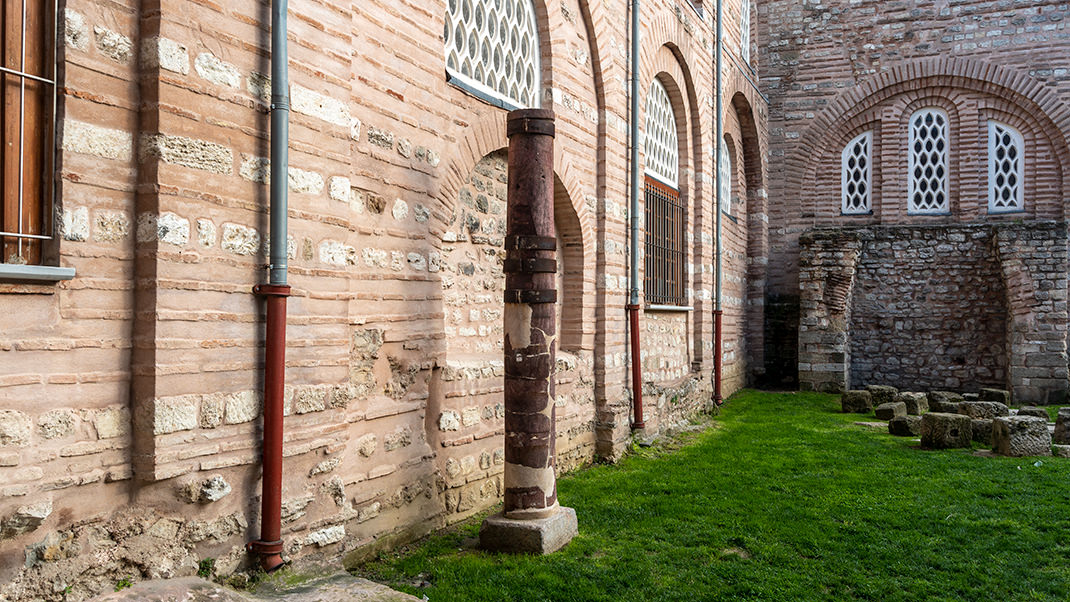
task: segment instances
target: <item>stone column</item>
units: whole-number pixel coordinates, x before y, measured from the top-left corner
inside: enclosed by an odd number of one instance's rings
[[[481,547],[495,551],[548,554],[564,546],[578,532],[575,510],[558,506],[555,473],[555,405],[556,301],[556,238],[553,207],[554,197],[553,151],[554,115],[551,110],[531,109],[512,111],[508,117],[509,157],[507,226],[505,271],[506,277],[504,321],[505,487],[503,512],[485,519],[480,532]]]

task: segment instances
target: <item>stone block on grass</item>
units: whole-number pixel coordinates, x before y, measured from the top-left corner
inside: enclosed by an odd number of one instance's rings
[[[550,554],[566,545],[577,533],[577,516],[574,508],[560,507],[547,517],[535,519],[508,519],[500,513],[487,517],[482,524],[479,533],[480,547],[485,550],[497,552],[542,555]]]
[[[843,413],[855,413],[868,414],[873,408],[872,396],[868,391],[856,390],[851,390],[844,393],[841,398],[841,408]]]
[[[945,391],[931,391],[927,394],[929,405],[929,410],[933,412],[944,413],[958,413],[958,404],[964,401],[963,396],[955,392]]]
[[[1061,458],[1070,458],[1070,445],[1053,444],[1052,448],[1052,452],[1053,456]]]
[[[890,420],[896,417],[907,415],[907,408],[905,403],[901,402],[888,402],[878,406],[875,411],[876,417],[881,420]]]
[[[902,392],[897,396],[896,401],[903,402],[906,406],[908,415],[919,416],[930,410],[927,396],[923,393],[917,392]]]
[[[1047,420],[1030,416],[1014,416],[1010,417],[999,417],[994,420],[992,435],[992,450],[999,455],[1015,457],[1032,456],[1050,456],[1052,452],[1052,438],[1047,426]]]
[[[997,402],[985,401],[977,401],[973,402],[967,401],[958,404],[958,413],[963,414],[975,419],[993,419],[1000,416],[1007,416],[1010,414],[1009,409],[1005,404]]]
[[[892,418],[889,422],[888,426],[889,434],[894,436],[909,437],[917,437],[920,433],[920,426],[922,417],[913,415],[906,415]]]
[[[1009,405],[1011,401],[1011,396],[1009,391],[1005,390],[990,388],[982,388],[980,391],[980,401],[989,401],[1002,403],[1005,405]]]
[[[1017,413],[1018,416],[1031,416],[1041,418],[1046,421],[1049,419],[1049,415],[1045,409],[1034,406],[1026,406],[1019,409]]]
[[[980,395],[977,393],[963,393],[963,401],[980,401]]]
[[[874,406],[878,406],[895,401],[899,392],[897,388],[891,386],[881,385],[869,385],[865,388],[871,395]]]
[[[993,420],[981,418],[972,419],[971,425],[972,431],[972,440],[987,447],[991,447],[991,437]]]
[[[1059,408],[1057,417],[1056,424],[1053,436],[1053,443],[1061,445],[1070,445],[1070,407]]]
[[[972,421],[970,417],[960,414],[930,412],[922,416],[920,432],[923,447],[933,449],[971,448],[972,432]]]

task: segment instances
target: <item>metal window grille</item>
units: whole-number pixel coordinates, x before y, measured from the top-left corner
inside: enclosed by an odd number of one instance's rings
[[[540,66],[540,49],[534,5],[530,0],[448,0],[444,28],[447,73],[482,93],[502,101],[511,108],[531,108],[539,106]]]
[[[741,55],[745,63],[750,63],[750,50],[751,40],[750,34],[751,20],[751,5],[750,0],[742,0],[741,5],[741,19],[740,23],[741,31],[740,35],[741,39]]]
[[[645,131],[644,147],[646,162],[645,173],[674,188],[678,186],[679,158],[679,150],[676,120],[669,96],[663,85],[656,78],[651,85],[646,102]]]
[[[718,168],[720,176],[720,202],[719,206],[720,210],[726,214],[731,215],[732,171],[732,163],[727,142],[722,142],[719,154]]]
[[[1010,126],[994,121],[989,121],[988,154],[989,200],[988,208],[990,213],[1004,213],[1024,210],[1022,181],[1023,177],[1023,156],[1024,141],[1021,134]]]
[[[949,212],[948,185],[948,118],[944,111],[934,108],[927,108],[918,111],[911,117],[909,141],[910,146],[909,159],[909,197],[908,214],[937,214]]]
[[[41,260],[43,242],[52,238],[54,229],[52,176],[54,169],[57,64],[55,52],[57,2],[53,0],[6,0],[1,14],[3,39],[0,72],[2,108],[0,115],[0,134],[3,140],[3,149],[0,153],[0,186],[3,192],[3,209],[0,215],[0,246],[3,252],[0,263],[34,264]]]
[[[867,214],[871,212],[871,197],[872,175],[871,161],[872,153],[872,132],[865,132],[848,143],[842,152],[841,159],[841,190],[842,194],[841,209],[843,214],[850,215]]]
[[[684,233],[685,211],[678,191],[648,175],[645,179],[645,215],[646,221],[645,272],[644,284],[646,302],[651,305],[686,306]]]

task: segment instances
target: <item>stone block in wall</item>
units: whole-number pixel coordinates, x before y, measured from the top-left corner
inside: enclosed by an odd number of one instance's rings
[[[936,412],[928,412],[922,418],[920,433],[923,447],[933,449],[966,448],[971,447],[972,433],[972,421],[970,417],[959,414],[951,414]]]
[[[1047,427],[1047,421],[1042,418],[1013,416],[996,418],[993,423],[992,440],[992,450],[1001,455],[1014,457],[1033,456],[1051,456],[1052,437]]]

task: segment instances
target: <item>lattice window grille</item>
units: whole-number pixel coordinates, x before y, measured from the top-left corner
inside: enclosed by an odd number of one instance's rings
[[[934,108],[918,110],[910,119],[909,145],[909,197],[908,214],[940,214],[949,212],[948,185],[948,118],[944,111]]]
[[[730,215],[731,211],[732,173],[730,154],[726,143],[722,142],[719,153],[718,167],[720,179],[719,195],[720,199],[719,206],[721,211]]]
[[[1024,209],[1022,179],[1023,181],[1023,157],[1024,141],[1022,135],[1012,127],[995,121],[989,121],[988,132],[989,213],[1017,212]]]
[[[844,149],[841,156],[841,189],[842,193],[841,210],[843,214],[851,215],[866,214],[871,213],[872,159],[872,132],[866,132],[853,139]]]
[[[740,21],[741,32],[740,36],[741,40],[741,55],[745,63],[750,63],[750,53],[751,39],[750,35],[751,21],[751,5],[750,0],[742,0],[741,5],[741,23]]]
[[[645,137],[644,143],[646,159],[645,173],[674,188],[678,187],[679,160],[678,139],[675,116],[667,91],[658,80],[654,80],[650,88],[646,102]]]
[[[502,101],[510,108],[531,108],[539,106],[540,66],[540,50],[534,6],[531,0],[448,0],[444,29],[447,70],[449,74],[478,91]]]

